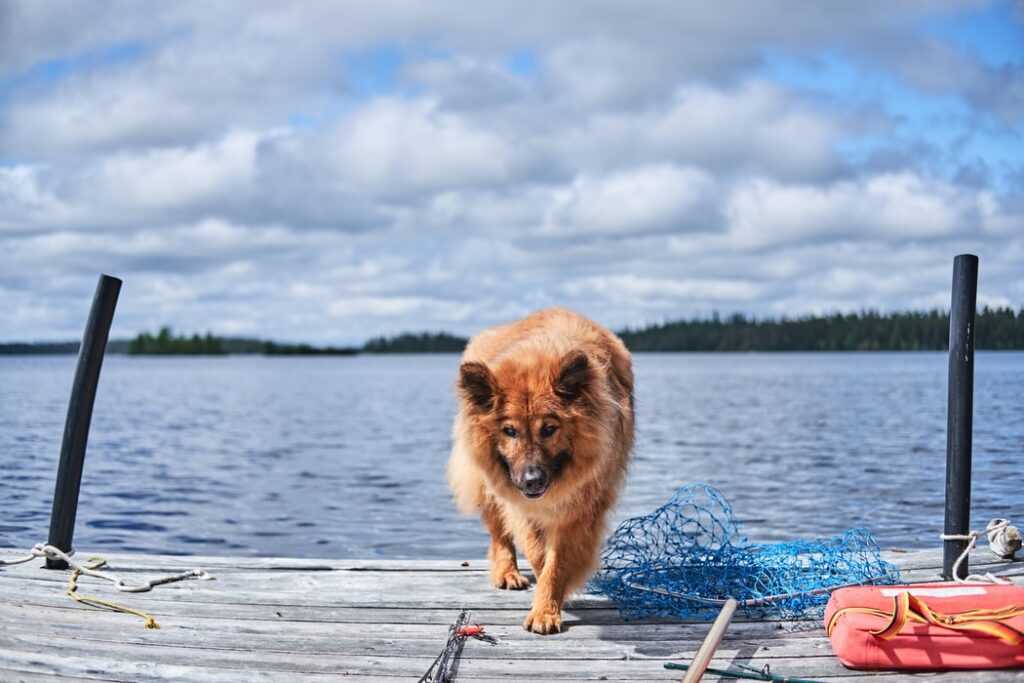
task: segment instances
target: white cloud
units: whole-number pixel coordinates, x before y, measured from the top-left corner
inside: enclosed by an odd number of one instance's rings
[[[755,179],[738,187],[730,198],[726,209],[730,234],[736,247],[756,249],[781,244],[822,241],[858,241],[869,240],[898,241],[941,238],[972,234],[976,231],[980,210],[987,205],[992,212],[991,195],[961,189],[939,180],[923,178],[911,173],[881,175],[864,179],[839,181],[826,185],[787,185],[765,179]]]
[[[257,136],[249,132],[236,132],[210,143],[187,147],[176,147],[147,150],[140,153],[122,153],[111,155],[92,168],[90,176],[82,179],[82,191],[88,193],[88,202],[98,210],[112,213],[128,208],[149,214],[147,218],[188,207],[230,204],[231,198],[239,193],[249,194],[254,179]]]
[[[689,300],[700,300],[715,303],[748,301],[754,299],[762,289],[756,284],[736,277],[712,279],[682,277],[678,278],[655,278],[629,274],[623,275],[597,276],[569,282],[564,286],[568,294],[575,296],[586,294],[597,294],[617,304],[633,302],[648,302],[653,298],[661,303],[676,303]]]
[[[404,100],[387,98],[371,101],[340,120],[325,140],[310,140],[321,148],[325,170],[344,186],[358,188],[382,197],[436,191],[452,188],[497,183],[511,178],[516,164],[516,150],[496,132],[479,127],[459,115],[441,110],[430,100]]]
[[[537,94],[533,90],[529,79],[510,70],[509,66],[492,57],[480,58],[473,55],[459,54],[443,58],[430,58],[404,65],[399,71],[399,76],[421,88],[427,88],[449,107],[462,111],[496,110]]]
[[[1024,302],[1024,200],[1005,165],[983,163],[971,177],[948,170],[965,143],[940,120],[918,147],[899,137],[885,100],[892,90],[809,94],[761,69],[766,52],[809,63],[826,55],[879,70],[934,105],[952,92],[964,98],[954,125],[986,126],[986,140],[1018,144],[1017,64],[994,69],[970,54],[922,37],[922,20],[962,8],[960,2],[849,5],[653,2],[642,11],[619,2],[579,0],[532,6],[494,0],[473,13],[454,0],[425,3],[392,0],[360,6],[323,0],[294,5],[183,2],[144,8],[125,2],[83,12],[75,3],[29,2],[0,4],[0,315],[3,338],[76,337],[98,271],[125,276],[115,335],[161,326],[350,344],[376,334],[445,327],[464,334],[551,303],[569,304],[615,326],[713,311],[795,315],[815,311],[945,305],[951,255],[972,250],[982,256],[982,302]],[[878,153],[866,162],[845,151],[867,137]]]
[[[40,222],[39,217],[53,218],[63,209],[63,203],[52,188],[47,188],[40,178],[40,167],[32,164],[19,164],[5,168],[0,166],[0,231],[19,232],[29,229]]]
[[[674,80],[671,75],[673,52],[652,50],[648,45],[602,36],[568,43],[553,50],[545,63],[552,77],[554,89],[562,96],[579,105],[588,107],[610,105],[617,106],[626,105],[639,99],[645,99],[652,93],[662,90]]]
[[[222,211],[254,196],[255,152],[259,139],[251,133],[236,132],[200,145],[118,152],[79,164],[62,165],[54,162],[18,165],[8,169],[0,169],[0,206],[4,207],[8,229],[34,227],[38,229],[100,229],[171,223],[184,215]]]
[[[843,131],[840,122],[833,117],[806,107],[798,98],[777,86],[761,81],[748,81],[737,87],[718,88],[705,85],[680,85],[667,103],[625,111],[599,112],[583,123],[570,129],[570,135],[559,142],[571,163],[605,167],[647,159],[666,159],[689,165],[697,165],[720,173],[741,172],[765,172],[785,178],[816,178],[833,173],[839,164],[833,147]]]
[[[638,234],[648,231],[672,231],[705,230],[716,227],[714,199],[715,182],[707,172],[692,168],[680,168],[664,164],[623,170],[600,177],[581,175],[565,188],[554,191],[551,203],[545,215],[544,231],[556,235],[589,235],[593,236]]]

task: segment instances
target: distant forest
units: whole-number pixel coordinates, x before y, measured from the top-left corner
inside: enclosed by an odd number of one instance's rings
[[[174,336],[169,327],[163,327],[155,337],[147,332],[141,333],[134,339],[129,342],[126,351],[129,355],[222,355],[226,353],[221,339],[213,336],[209,331],[204,337],[194,333],[191,337],[179,336]]]
[[[233,354],[296,355],[354,355],[360,353],[415,353],[460,352],[464,347],[467,340],[443,333],[402,334],[391,338],[381,337],[372,339],[361,347],[315,346],[304,343],[294,344],[243,338],[220,338],[208,333],[204,336],[175,336],[169,327],[163,327],[155,337],[145,332],[128,342],[125,352],[131,355],[206,355]]]
[[[461,353],[467,343],[467,339],[446,333],[425,333],[415,334],[407,333],[392,337],[379,337],[369,340],[363,347],[363,352],[370,353]]]
[[[934,310],[929,312],[907,312],[884,314],[870,311],[850,314],[757,320],[738,314],[722,319],[717,316],[704,320],[681,321],[650,325],[641,329],[618,332],[631,351],[853,351],[876,350],[944,350],[948,348],[949,328],[949,313]],[[1024,349],[1024,308],[1017,312],[1010,308],[986,308],[977,311],[975,344],[978,349],[1001,350]]]
[[[360,349],[346,347],[317,347],[304,343],[292,344],[246,338],[226,338],[216,337],[208,332],[204,337],[197,334],[190,336],[175,336],[169,327],[163,327],[156,336],[146,333],[142,333],[128,343],[125,352],[131,355],[212,355],[235,354],[294,355],[355,355]]]
[[[759,320],[736,314],[723,318],[715,315],[708,319],[668,322],[617,332],[631,351],[807,351],[944,350],[948,347],[949,313],[934,310],[929,312],[907,312],[884,314],[868,311],[858,313]],[[398,353],[459,353],[465,346],[467,339],[443,332],[423,333],[372,338],[361,347],[319,347],[306,344],[289,344],[249,338],[216,337],[209,333],[205,335],[177,336],[166,326],[157,334],[141,333],[133,340],[110,340],[107,352],[150,355],[174,354],[179,355],[263,354],[268,355],[338,355]],[[976,348],[986,350],[1024,350],[1024,310],[985,307],[976,314]],[[0,354],[42,354],[77,353],[78,342],[0,344]]]

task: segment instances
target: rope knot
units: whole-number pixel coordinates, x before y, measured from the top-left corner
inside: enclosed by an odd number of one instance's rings
[[[952,569],[952,577],[955,582],[962,583],[973,581],[1001,584],[1011,584],[1010,580],[998,577],[990,573],[983,575],[969,575],[965,578],[961,579],[958,572],[959,566],[969,555],[983,533],[987,536],[990,550],[997,558],[1013,560],[1015,552],[1021,548],[1021,535],[1017,528],[1009,523],[1009,519],[995,518],[988,523],[984,532],[971,531],[967,534],[941,534],[940,538],[944,541],[952,540],[967,541],[966,546],[954,563]]]
[[[1021,535],[1017,527],[1010,524],[1009,520],[997,518],[990,521],[986,528],[986,532],[992,553],[1002,559],[1013,560],[1016,552],[1021,549],[1022,545]]]

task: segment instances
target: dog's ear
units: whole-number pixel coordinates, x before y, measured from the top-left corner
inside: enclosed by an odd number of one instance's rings
[[[488,411],[494,407],[494,401],[496,393],[496,383],[493,375],[485,364],[478,362],[464,362],[460,367],[460,375],[458,385],[459,390],[469,401],[473,405],[481,410]]]
[[[573,351],[562,360],[558,377],[554,385],[555,393],[567,403],[571,403],[580,397],[590,384],[592,377],[592,369],[587,354],[582,351]]]

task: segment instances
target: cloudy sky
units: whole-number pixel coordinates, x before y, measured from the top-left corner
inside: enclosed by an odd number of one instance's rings
[[[448,1],[99,3],[0,0],[0,341],[79,338],[97,276],[104,271],[125,280],[112,334],[123,338],[157,326],[323,343],[357,343],[376,334],[439,329],[467,333],[553,303],[571,306],[613,327],[721,312],[771,316],[855,310],[948,307],[952,257],[967,250],[981,256],[980,302],[1018,307],[1024,304],[1024,4],[1017,2],[762,2]]]

